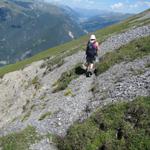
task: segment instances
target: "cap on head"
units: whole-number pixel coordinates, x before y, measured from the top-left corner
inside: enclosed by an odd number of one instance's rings
[[[91,35],[90,38],[90,40],[96,40],[96,36],[95,35]]]

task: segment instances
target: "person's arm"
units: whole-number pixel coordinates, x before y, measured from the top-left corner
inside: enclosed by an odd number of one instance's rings
[[[96,44],[97,56],[98,56],[99,47],[99,43],[97,41]]]
[[[97,41],[96,43],[97,49],[98,52],[100,49],[100,45]]]

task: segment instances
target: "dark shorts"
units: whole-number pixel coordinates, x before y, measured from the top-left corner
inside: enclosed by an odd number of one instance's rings
[[[87,64],[88,63],[94,63],[95,61],[95,56],[94,58],[88,57],[86,57]]]

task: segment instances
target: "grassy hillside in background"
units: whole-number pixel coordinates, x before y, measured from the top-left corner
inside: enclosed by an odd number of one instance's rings
[[[150,146],[150,125],[149,127],[150,120],[149,115],[150,117],[150,97],[140,97],[135,100],[136,101],[125,103],[126,102],[115,103],[117,104],[112,104],[101,109],[99,109],[88,119],[82,123],[77,123],[70,128],[65,138],[58,137],[56,141],[57,141],[59,150],[115,150],[148,150]]]
[[[55,56],[56,57],[62,55],[64,55],[65,52],[69,52],[69,55],[85,48],[85,43],[86,43],[88,39],[88,35],[84,36],[83,36],[80,38],[64,44],[53,48],[51,48],[36,55],[32,57],[16,63],[17,64],[13,64],[0,68],[0,77],[1,77],[5,74],[10,72],[24,68],[27,65],[32,63],[33,62],[47,58],[51,56]],[[98,41],[100,43],[110,36],[117,33],[123,32],[129,28],[135,26],[140,26],[148,24],[150,24],[150,19],[148,18],[140,20],[139,18],[140,18],[146,13],[150,11],[150,9],[138,15],[132,17],[120,23],[103,29],[96,32],[95,33],[97,37]]]

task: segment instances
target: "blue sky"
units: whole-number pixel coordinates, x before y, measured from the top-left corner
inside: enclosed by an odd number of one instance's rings
[[[59,3],[74,7],[85,8],[92,8],[104,10],[114,11],[118,12],[131,13],[138,13],[149,8],[150,8],[150,0],[44,0],[50,2]]]

